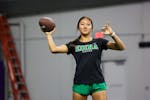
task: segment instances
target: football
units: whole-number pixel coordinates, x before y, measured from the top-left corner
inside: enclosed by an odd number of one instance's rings
[[[52,18],[48,17],[43,17],[39,19],[39,23],[40,27],[43,32],[49,32],[53,30],[56,26],[54,20]]]

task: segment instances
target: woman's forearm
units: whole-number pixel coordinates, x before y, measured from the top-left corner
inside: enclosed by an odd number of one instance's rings
[[[49,35],[46,35],[47,41],[48,39],[48,44],[49,48],[52,53],[56,52],[56,45],[51,34],[47,34]]]
[[[125,48],[125,46],[121,39],[116,35],[118,34],[112,33],[111,36],[115,42],[115,46],[120,50],[124,50]]]

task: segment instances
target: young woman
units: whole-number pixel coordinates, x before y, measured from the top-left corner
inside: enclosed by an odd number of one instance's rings
[[[104,33],[112,37],[114,41],[114,42],[103,39],[102,38],[96,39],[93,38],[90,33],[92,32],[93,28],[93,23],[91,19],[88,17],[84,16],[80,18],[77,24],[77,28],[80,33],[80,36],[76,39],[73,41],[69,42],[69,43],[58,46],[56,46],[54,41],[53,40],[52,34],[54,33],[55,29],[50,32],[45,32],[46,37],[47,37],[49,48],[52,53],[64,53],[71,54],[74,56],[76,63],[76,70],[74,78],[73,93],[73,100],[87,100],[88,95],[91,95],[93,100],[107,100],[106,91],[106,84],[100,68],[101,60],[101,55],[103,50],[111,49],[116,50],[124,50],[125,48],[124,44],[123,43],[120,39],[115,33],[112,29],[109,24],[105,25],[103,28]]]

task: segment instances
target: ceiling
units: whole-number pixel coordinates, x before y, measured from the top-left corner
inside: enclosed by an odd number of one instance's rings
[[[23,16],[34,15],[48,13],[59,12],[66,11],[77,10],[90,8],[101,7],[111,6],[115,5],[128,4],[141,2],[148,1],[150,0],[0,0],[0,14],[7,15],[5,16],[12,17],[16,17]]]

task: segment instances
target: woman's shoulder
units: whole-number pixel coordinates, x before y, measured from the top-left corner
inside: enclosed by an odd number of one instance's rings
[[[95,38],[92,40],[99,41],[107,40],[108,39],[102,38]]]
[[[108,40],[104,38],[95,38],[92,40],[98,43],[102,43],[106,42],[107,44]]]
[[[105,39],[101,38],[93,38],[93,41],[103,41]]]

